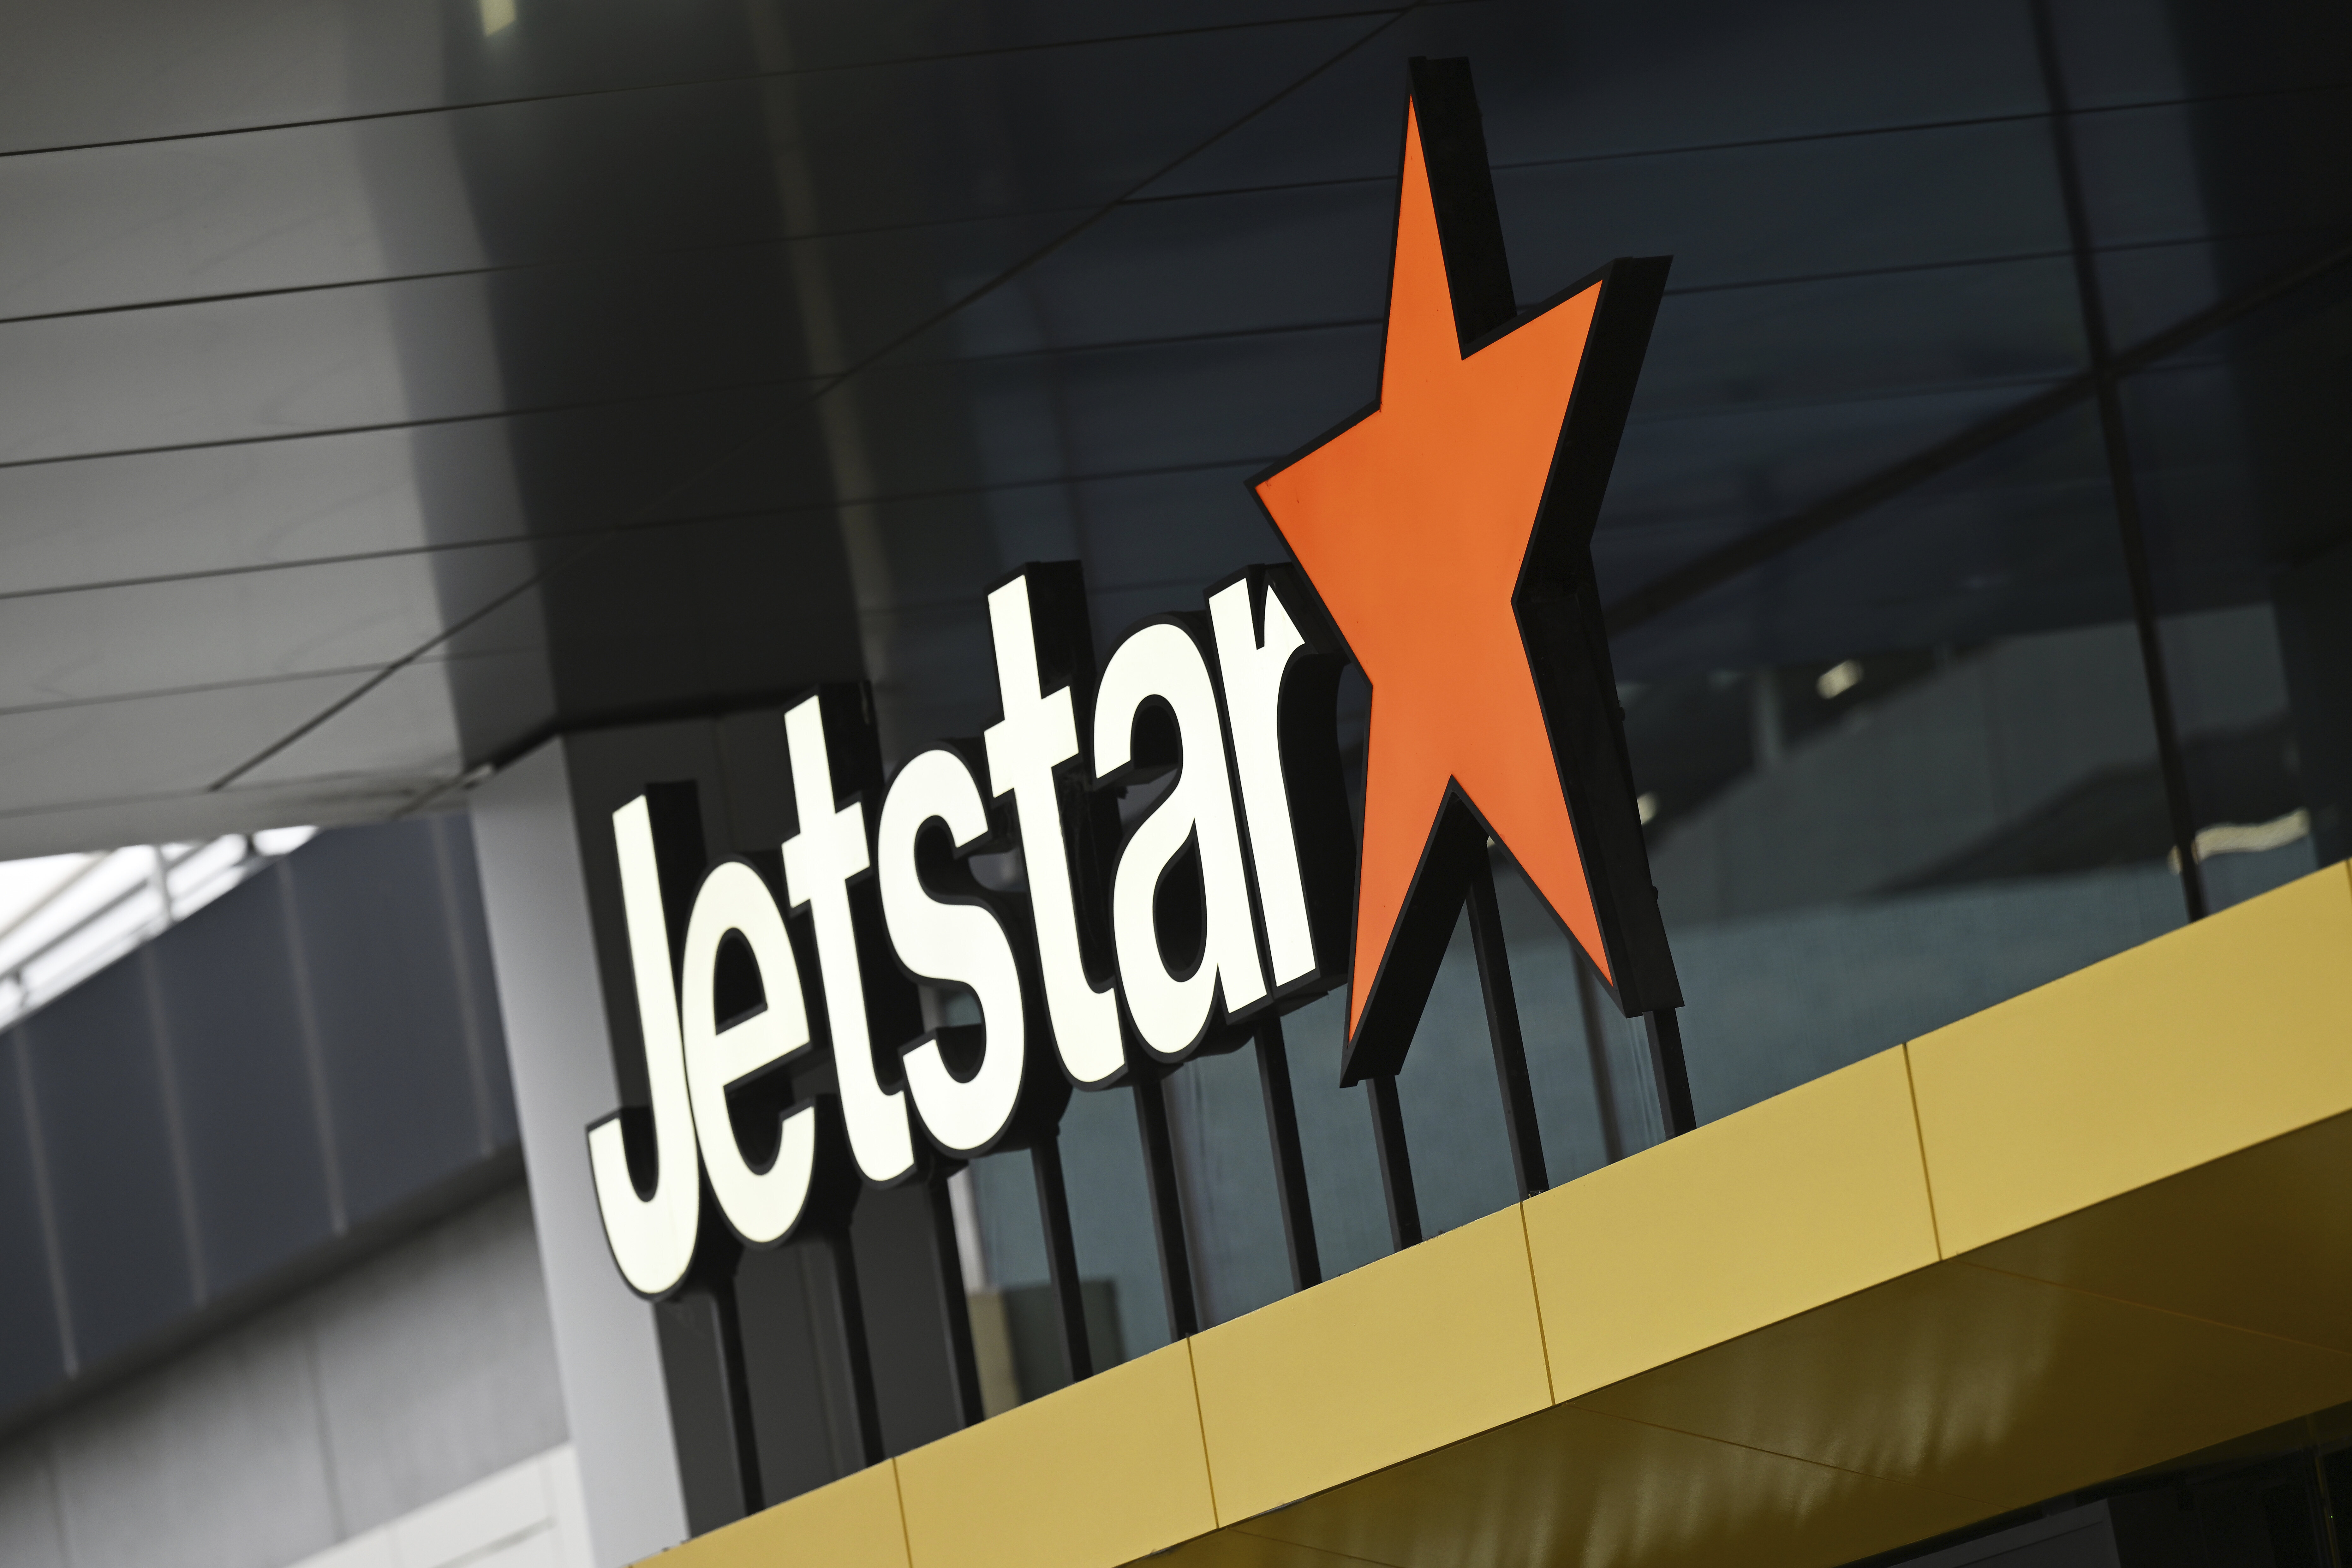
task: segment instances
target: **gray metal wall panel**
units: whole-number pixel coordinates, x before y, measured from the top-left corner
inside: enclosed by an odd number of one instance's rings
[[[207,1286],[215,1295],[244,1284],[330,1237],[340,1228],[329,1185],[302,1017],[275,876],[239,896],[226,897],[200,910],[152,948],[172,1047]]]
[[[158,1370],[0,1446],[0,1563],[10,1568],[279,1568],[378,1527],[562,1443],[566,1433],[526,1194],[515,1183],[362,1264],[177,1357]],[[549,1564],[541,1534],[505,1558]],[[387,1562],[360,1547],[359,1562]]]
[[[507,1064],[486,915],[479,894],[479,869],[469,817],[452,815],[432,819],[441,900],[446,921],[444,933],[452,955],[453,1000],[480,1068],[478,1088],[485,1097],[478,1111],[492,1147],[507,1147],[520,1139],[512,1079]]]
[[[19,1030],[0,1035],[0,1258],[8,1261],[0,1270],[0,1410],[55,1382],[66,1370],[42,1222],[32,1134],[23,1094],[20,1055],[25,1044]]]
[[[315,1268],[320,1250],[352,1231],[373,1247],[367,1225],[456,1194],[517,1141],[516,1120],[467,820],[451,816],[327,833],[51,1002],[0,1037],[0,1424],[76,1377],[102,1381],[226,1312],[241,1312]],[[63,1279],[53,1268],[41,1214],[47,1192]],[[70,1335],[62,1344],[55,1301],[65,1301]]]
[[[136,1343],[197,1305],[171,1123],[152,1025],[145,972],[134,956],[95,975],[18,1026],[28,1041],[36,1115],[40,1121],[79,1363],[85,1368]]]
[[[467,1020],[457,1002],[444,911],[434,870],[430,823],[409,823],[324,835],[287,863],[320,1036],[343,1191],[352,1220],[361,1220],[489,1152],[478,1070],[467,1051]]]

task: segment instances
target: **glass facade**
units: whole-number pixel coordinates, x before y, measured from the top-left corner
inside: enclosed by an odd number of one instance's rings
[[[645,0],[122,0],[28,8],[0,68],[0,829],[5,852],[436,810],[553,736],[624,750],[664,725],[709,728],[706,813],[762,855],[783,835],[782,791],[720,800],[780,705],[818,680],[873,682],[886,767],[999,717],[983,596],[1026,561],[1082,563],[1097,648],[1283,549],[1247,482],[1377,393],[1408,58],[1465,56],[1475,72],[1517,298],[1539,300],[1618,255],[1675,258],[1594,548],[1651,862],[1686,999],[1680,1022],[1698,1120],[1738,1110],[2352,854],[2352,12],[2319,0],[1212,0],[1209,5]],[[1370,1091],[1339,1086],[1343,997],[1153,1084],[1075,1095],[1058,1140],[1097,1367],[1221,1321],[1655,1144],[1669,1130],[1650,1054],[1500,846],[1494,868],[1543,1173],[1517,1151],[1468,922],[1457,927],[1381,1137]],[[982,1158],[954,1189],[977,1356],[992,1411],[1061,1382],[1034,1154]],[[871,1458],[796,1415],[841,1389],[762,1364],[815,1367],[827,1253],[750,1254],[735,1277],[755,1394],[703,1424],[749,1420],[771,1503]],[[955,1427],[955,1399],[924,1387],[882,1422],[893,1453]],[[1360,792],[1370,690],[1341,686],[1341,749]],[[709,1300],[661,1308],[674,1344],[718,1345]],[[1280,1080],[1294,1100],[1306,1206],[1286,1205]],[[903,1187],[862,1201],[915,1237],[931,1221]],[[1164,1099],[1171,1146],[1156,1167],[1138,1094]],[[691,1505],[698,1529],[740,1512],[740,1493]],[[1397,1221],[1405,1155],[1419,1225]]]
[[[2344,557],[2346,173],[2351,31],[2325,9],[2055,5],[1645,10],[1630,16],[1499,4],[1411,13],[1369,53],[1467,53],[1476,69],[1520,297],[1544,293],[1613,253],[1673,253],[1675,268],[1595,548],[1654,866],[1687,1002],[1682,1020],[1697,1114],[1708,1121],[2095,962],[2345,856],[2352,557]],[[968,497],[877,514],[882,551],[930,584],[866,616],[905,742],[991,719],[977,590],[1027,555],[1084,558],[1102,641],[1143,614],[1192,607],[1207,582],[1276,549],[1244,479],[1363,401],[1376,382],[1395,72],[1349,56],[1139,191],[879,366],[953,361],[976,479]],[[1657,1140],[1662,1121],[1638,1027],[1617,1017],[1526,882],[1498,856],[1503,906],[1549,1181],[1566,1180]],[[1204,1322],[1234,1317],[1290,1289],[1257,1062],[1245,1052],[1191,1064],[1171,1084],[1190,1247]],[[1445,1230],[1517,1197],[1466,921],[1398,1085],[1424,1228]],[[1123,1090],[1077,1099],[1064,1131],[1082,1262],[1128,1355],[1168,1338],[1136,1122]],[[1341,1020],[1336,997],[1285,1021],[1322,1268],[1337,1273],[1391,1247],[1366,1091],[1333,1089]],[[1014,1304],[1045,1289],[1025,1154],[974,1168],[990,1284]],[[1359,766],[1365,691],[1347,700]]]

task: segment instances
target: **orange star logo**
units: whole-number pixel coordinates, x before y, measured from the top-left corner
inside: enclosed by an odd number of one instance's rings
[[[1516,311],[1467,62],[1415,60],[1408,101],[1390,306],[1378,404],[1255,487],[1372,688],[1350,988],[1347,1081],[1397,1069],[1416,1026],[1471,877],[1482,870],[1489,835],[1509,851],[1631,1015],[1680,1005],[1648,871],[1590,561],[1590,537],[1665,276],[1664,260],[1621,260],[1540,308]]]

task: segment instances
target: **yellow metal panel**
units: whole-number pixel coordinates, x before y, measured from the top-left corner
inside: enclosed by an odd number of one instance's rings
[[[1550,1399],[1520,1213],[1516,1207],[1477,1221],[1194,1337],[1202,1426],[1221,1521],[1240,1520],[1541,1408]]]
[[[1991,1513],[2116,1476],[2352,1396],[2352,1357],[1954,1261],[1909,1276],[1578,1400],[1588,1408],[1870,1475],[1915,1481],[1983,1500]]]
[[[2339,1351],[2352,1350],[2352,1117],[2341,1115],[1968,1254],[1971,1263]]]
[[[1206,1532],[1215,1525],[1187,1342],[1164,1348],[900,1457],[898,1462],[912,1568],[1107,1568]]]
[[[1942,1246],[1953,1256],[2352,1108],[2352,883],[2338,865],[1923,1037],[1910,1046],[1915,1088]]]
[[[824,1563],[826,1568],[1104,1568],[1149,1557],[1175,1568],[1828,1568],[2352,1399],[2352,880],[2340,867],[1571,1184],[706,1538],[667,1558],[692,1568]]]
[[[1557,1568],[1825,1568],[1966,1524],[1990,1511],[1974,1501],[1568,1406],[1557,1406],[1536,1416],[1238,1527],[1240,1531],[1402,1568],[1461,1568],[1465,1564]]]
[[[698,1538],[648,1561],[664,1568],[909,1568],[895,1461],[885,1462]]]
[[[1241,1528],[1225,1529],[1142,1561],[1151,1568],[1362,1568],[1369,1561],[1253,1534]],[[1373,1563],[1369,1568],[1384,1568],[1388,1565]]]
[[[1882,1053],[1532,1199],[1524,1207],[1556,1397],[1567,1399],[1937,1261],[1937,1251],[1903,1052]]]

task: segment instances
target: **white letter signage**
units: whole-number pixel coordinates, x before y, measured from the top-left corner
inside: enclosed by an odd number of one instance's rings
[[[892,1186],[929,1169],[930,1150],[952,1162],[1051,1140],[1072,1087],[1101,1089],[1234,1041],[1241,1021],[1302,1004],[1337,983],[1347,889],[1346,811],[1332,728],[1338,658],[1302,629],[1271,568],[1217,590],[1203,615],[1147,621],[1121,641],[1096,683],[1082,583],[1071,563],[1028,565],[987,599],[1003,716],[982,736],[919,752],[876,798],[871,701],[854,688],[826,688],[790,705],[780,721],[798,828],[779,846],[716,858],[693,895],[675,969],[661,869],[699,864],[700,837],[635,797],[612,818],[651,1104],[649,1143],[643,1111],[604,1119],[589,1131],[595,1186],[614,1258],[633,1289],[656,1298],[682,1289],[695,1274],[703,1191],[741,1244],[773,1247],[816,1224],[837,1226],[860,1185]],[[894,998],[877,1014],[874,998],[908,980],[932,988],[938,1026],[925,1028]],[[1014,847],[1024,886],[982,885],[971,858]],[[1119,844],[1121,795],[1157,789]],[[804,986],[814,978],[823,1000],[821,1031]]]

